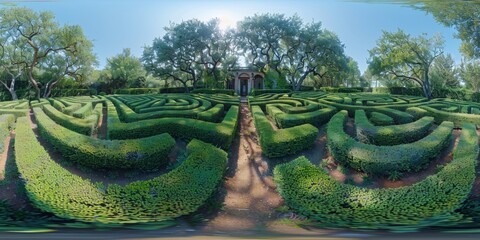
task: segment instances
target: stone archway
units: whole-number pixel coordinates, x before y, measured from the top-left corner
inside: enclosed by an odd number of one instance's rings
[[[254,89],[264,89],[265,85],[264,84],[264,74],[258,71],[254,70],[250,68],[237,68],[239,69],[234,69],[229,72],[235,77],[233,83],[227,81],[225,86],[230,89],[234,89],[237,94],[243,96],[247,95]]]

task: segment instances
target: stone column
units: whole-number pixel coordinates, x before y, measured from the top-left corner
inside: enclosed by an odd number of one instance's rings
[[[235,92],[238,94],[240,94],[240,85],[239,76],[238,78],[239,74],[237,72],[235,75]]]

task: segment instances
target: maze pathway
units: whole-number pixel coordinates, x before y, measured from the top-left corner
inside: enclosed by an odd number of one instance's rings
[[[227,179],[225,183],[226,193],[224,204],[224,210],[219,212],[217,216],[205,227],[205,231],[222,231],[249,230],[268,227],[269,223],[276,218],[275,208],[279,207],[282,203],[282,198],[276,191],[272,176],[267,174],[270,170],[268,164],[262,157],[262,152],[257,140],[258,139],[250,110],[246,103],[240,104],[239,129],[239,138],[237,138],[232,146],[232,155],[229,160],[229,167],[227,174]]]

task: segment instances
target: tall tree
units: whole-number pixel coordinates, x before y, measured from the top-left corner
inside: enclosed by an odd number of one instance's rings
[[[465,1],[442,1],[420,0],[411,0],[411,1],[415,7],[430,13],[436,18],[436,20],[448,27],[455,27],[457,31],[456,37],[462,40],[462,44],[461,51],[468,57],[473,57],[480,58],[480,5],[478,1],[469,0]]]
[[[145,47],[142,59],[146,70],[154,76],[165,79],[172,79],[183,84],[187,92],[189,83],[195,88],[202,79],[207,76],[219,81],[231,65],[235,65],[236,59],[232,53],[232,41],[231,32],[220,32],[218,19],[214,19],[205,23],[196,19],[192,19],[178,24],[173,23],[168,27],[165,28],[166,34],[161,38],[154,39],[152,46]]]
[[[108,81],[110,86],[115,89],[118,88],[122,88],[126,86],[133,86],[137,80],[142,81],[143,80],[138,78],[145,78],[146,74],[140,59],[133,56],[130,49],[126,48],[119,54],[113,57],[107,59],[107,64],[105,69],[108,73]]]
[[[460,76],[465,83],[467,87],[468,88],[473,90],[477,92],[480,92],[480,60],[476,59],[478,60],[466,60],[462,61],[460,68]]]
[[[360,85],[360,81],[361,75],[358,65],[358,64],[353,58],[349,57],[347,59],[347,68],[345,76],[345,81],[344,86],[351,87],[357,86]]]
[[[10,94],[13,101],[18,99],[15,87],[18,79],[23,75],[24,71],[23,65],[18,63],[23,49],[14,47],[9,41],[11,40],[8,34],[6,34],[2,36],[1,35],[2,39],[0,45],[0,76],[1,74],[0,82]]]
[[[49,12],[35,12],[27,8],[6,8],[0,9],[0,30],[8,33],[11,37],[11,43],[18,48],[23,49],[21,59],[16,63],[24,65],[29,80],[36,92],[36,98],[40,100],[40,85],[37,79],[35,79],[34,72],[50,55],[55,54],[65,55],[74,54],[81,45],[85,44],[86,39],[80,31],[78,26],[70,26],[66,25],[61,27],[54,21],[54,16]]]
[[[288,52],[285,48],[287,42],[295,41],[295,38],[302,27],[302,20],[296,15],[291,17],[287,17],[283,14],[265,14],[259,15],[255,14],[254,16],[245,18],[237,24],[237,44],[243,50],[250,65],[255,66],[259,69],[265,72],[269,70],[276,71],[279,75],[283,74],[281,67]]]
[[[295,91],[299,91],[305,79],[310,75],[315,75],[320,76],[333,69],[337,69],[344,70],[346,58],[343,52],[343,45],[335,34],[327,30],[321,29],[320,23],[312,23],[306,25],[299,29],[297,35],[285,41],[285,46],[283,51],[286,52],[285,56],[282,60],[281,64],[278,68],[285,74],[288,81]]]
[[[373,74],[381,76],[385,79],[391,79],[387,76],[390,76],[401,81],[414,82],[418,84],[422,89],[425,97],[431,99],[432,93],[430,78],[430,72],[432,64],[437,57],[443,54],[443,40],[441,36],[437,35],[429,38],[424,34],[417,37],[413,37],[400,30],[394,33],[384,31],[381,38],[377,42],[377,46],[370,51],[369,67]]]
[[[450,54],[442,54],[433,62],[432,67],[430,71],[430,77],[432,85],[432,88],[439,88],[437,89],[446,88],[452,88],[460,86],[457,70],[455,66],[455,63],[453,59]]]

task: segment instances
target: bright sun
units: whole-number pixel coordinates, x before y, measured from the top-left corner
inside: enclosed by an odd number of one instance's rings
[[[227,30],[229,28],[234,28],[235,26],[235,21],[229,16],[230,15],[226,13],[222,13],[218,15],[219,22],[219,26],[221,30]]]

